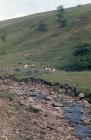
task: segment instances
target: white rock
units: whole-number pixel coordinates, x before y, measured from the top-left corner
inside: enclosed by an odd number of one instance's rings
[[[84,98],[85,97],[84,93],[81,92],[79,95],[80,98]]]

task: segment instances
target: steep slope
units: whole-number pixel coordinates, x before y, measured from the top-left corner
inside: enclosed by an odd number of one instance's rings
[[[91,5],[83,5],[85,6],[70,8],[65,10],[65,16],[67,17],[68,21],[68,25],[67,27],[63,29],[59,29],[58,26],[57,19],[57,15],[56,11],[48,12],[34,15],[15,19],[0,22],[0,32],[1,34],[5,34],[6,38],[4,41],[0,41],[0,65],[3,66],[13,66],[28,64],[45,65],[49,65],[47,64],[54,66],[54,67],[62,69],[64,66],[69,65],[70,60],[72,56],[71,55],[75,44],[81,42],[87,42],[91,43],[91,31],[90,33],[91,27]],[[38,32],[36,29],[38,25],[38,23],[42,20],[47,24],[48,30],[49,31],[43,32]]]

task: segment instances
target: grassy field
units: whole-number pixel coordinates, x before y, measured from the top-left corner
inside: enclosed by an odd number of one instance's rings
[[[54,74],[37,74],[33,75],[33,76],[46,79],[46,80],[59,82],[65,83],[63,82],[68,82],[81,88],[91,90],[90,84],[91,82],[91,72],[64,72],[62,68],[68,65],[69,65],[70,61],[72,58],[72,54],[74,45],[78,43],[82,43],[86,42],[91,43],[91,5],[89,4],[90,5],[86,5],[79,7],[70,8],[65,10],[65,15],[68,20],[68,25],[67,27],[63,29],[59,29],[58,27],[57,18],[57,12],[55,11],[38,14],[10,20],[0,22],[0,34],[5,34],[6,37],[4,41],[0,40],[0,65],[1,67],[22,66],[26,64],[31,65],[31,64],[35,64],[37,66],[44,66],[49,65],[56,68],[56,69],[60,69],[60,71],[58,71]],[[43,32],[39,32],[35,29],[38,27],[38,23],[42,20],[47,24],[48,30],[49,31]]]
[[[85,72],[87,71],[83,72],[69,72],[61,71],[57,71],[54,73],[31,73],[27,72],[29,73],[24,73],[18,72],[14,74],[14,78],[15,77],[18,79],[33,77],[39,79],[43,79],[50,82],[57,83],[55,82],[63,84],[67,83],[72,86],[76,86],[79,90],[85,93],[86,95],[91,94],[91,72]]]

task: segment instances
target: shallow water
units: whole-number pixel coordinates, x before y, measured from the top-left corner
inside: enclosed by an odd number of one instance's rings
[[[83,113],[81,113],[82,108],[83,110],[83,105],[82,105],[78,103],[74,103],[70,104],[64,107],[64,118],[66,121],[67,119],[69,123],[74,127],[76,135],[81,139],[84,140],[91,140],[91,125],[84,126],[81,121],[81,118],[85,115]],[[85,116],[91,120],[91,113],[90,115],[86,115]]]
[[[91,140],[91,125],[84,126],[81,121],[81,119],[84,115],[81,111],[83,109],[83,105],[79,103],[74,102],[72,103],[64,103],[63,101],[64,111],[64,118],[62,120],[63,124],[64,122],[68,122],[73,128],[74,126],[75,132],[77,136],[78,137],[82,140]],[[36,92],[32,92],[31,96],[33,99],[34,100],[41,100],[45,97],[40,93]],[[86,115],[84,116],[90,119],[91,121],[91,113],[90,115]]]
[[[33,100],[40,100],[44,97],[43,96],[41,93],[37,92],[32,92],[31,96]]]

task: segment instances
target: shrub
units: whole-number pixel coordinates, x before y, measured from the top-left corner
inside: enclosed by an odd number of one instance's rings
[[[15,68],[14,71],[19,72],[20,72],[20,69],[19,68]]]
[[[45,32],[48,31],[47,25],[44,21],[40,21],[38,24],[37,31],[41,32]]]
[[[3,42],[6,41],[6,36],[7,35],[4,34],[0,35],[1,42],[2,40]]]
[[[72,54],[73,58],[71,61],[71,65],[72,65],[71,69],[78,70],[90,70],[91,68],[91,45],[88,43],[84,43],[82,44],[78,44],[75,46]]]

